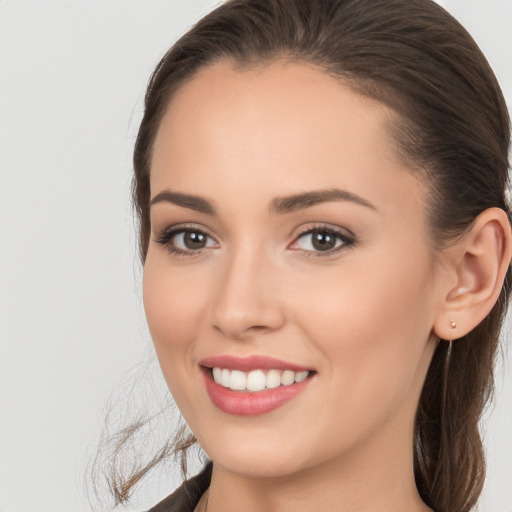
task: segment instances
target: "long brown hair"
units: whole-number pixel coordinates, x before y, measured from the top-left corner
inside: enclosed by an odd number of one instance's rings
[[[133,200],[140,225],[140,250],[143,263],[147,251],[150,229],[149,211],[150,189],[149,181],[153,143],[163,115],[175,92],[204,67],[226,58],[241,68],[279,58],[314,64],[360,93],[388,105],[396,114],[392,130],[400,155],[424,180],[429,192],[428,211],[433,245],[440,250],[467,230],[478,215],[487,208],[497,207],[509,212],[505,197],[508,184],[510,127],[506,105],[496,79],[484,56],[466,30],[440,6],[430,0],[228,0],[202,19],[165,54],[150,79],[145,99],[145,109],[134,150]],[[414,469],[418,489],[423,501],[438,512],[466,512],[473,508],[482,490],[485,474],[485,462],[478,421],[493,390],[493,372],[499,333],[507,305],[511,284],[509,268],[499,299],[486,319],[466,336],[451,343],[441,341],[433,357],[420,398],[415,424]],[[184,439],[182,431],[164,447],[150,464],[129,477],[118,479],[114,470],[110,480],[118,502],[126,502],[133,487],[146,473],[149,467],[186,448],[194,439]],[[127,431],[118,444],[116,453],[130,444],[133,429]]]

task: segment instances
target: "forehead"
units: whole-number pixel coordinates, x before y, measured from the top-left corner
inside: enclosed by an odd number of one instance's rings
[[[310,65],[280,61],[239,69],[228,61],[222,61],[202,70],[179,90],[170,103],[164,116],[155,141],[151,171],[151,192],[153,196],[167,186],[210,196],[222,184],[236,194],[250,186],[252,195],[257,194],[259,184],[270,186],[278,195],[311,188],[341,187],[358,194],[384,195],[386,186],[398,190],[402,185],[417,188],[418,184],[400,162],[388,126],[393,114],[385,105],[356,93],[340,80]]]
[[[275,143],[291,142],[293,136],[302,135],[310,138],[310,150],[322,142],[328,143],[347,136],[346,127],[351,132],[360,128],[366,131],[368,142],[392,154],[392,141],[384,126],[392,117],[389,109],[383,104],[354,92],[339,78],[335,78],[316,66],[282,60],[242,67],[234,65],[231,61],[223,60],[201,70],[174,95],[163,118],[156,140],[155,152],[169,148],[169,141],[189,139],[216,134],[218,140],[225,136],[247,144],[249,133],[255,143],[270,143],[262,138],[256,140],[257,129],[265,128],[269,135],[280,134]]]

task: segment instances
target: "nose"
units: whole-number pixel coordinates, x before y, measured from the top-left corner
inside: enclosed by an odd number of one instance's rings
[[[212,315],[213,327],[227,337],[240,340],[248,339],[252,336],[273,332],[281,328],[285,321],[285,312],[279,297],[278,289],[279,285],[276,270],[270,261],[257,252],[246,251],[232,256],[218,276],[217,293],[213,296]]]

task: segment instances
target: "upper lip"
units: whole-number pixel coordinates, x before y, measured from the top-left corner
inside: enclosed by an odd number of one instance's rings
[[[200,365],[209,368],[219,367],[224,369],[245,371],[246,372],[258,369],[266,369],[289,370],[297,372],[304,371],[309,371],[312,369],[297,364],[271,357],[259,355],[253,355],[246,357],[241,357],[230,355],[221,355],[204,358],[199,363]]]

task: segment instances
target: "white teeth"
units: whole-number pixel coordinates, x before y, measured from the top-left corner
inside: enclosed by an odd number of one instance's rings
[[[222,369],[217,367],[214,367],[213,370],[213,377],[215,381],[216,382],[220,384],[221,382]]]
[[[246,389],[247,380],[248,380],[245,373],[241,371],[236,370],[232,370],[231,373],[230,388],[234,390],[242,390]]]
[[[265,389],[266,383],[266,378],[264,373],[260,370],[254,370],[249,373],[247,377],[247,390],[252,392],[259,391]]]
[[[295,381],[295,372],[287,370],[286,369],[281,376],[281,384],[284,386],[290,385],[294,383]]]
[[[295,375],[295,382],[297,383],[301,382],[306,379],[309,373],[308,371],[303,371],[301,372],[297,372]]]
[[[212,371],[214,381],[222,386],[233,390],[255,392],[267,389],[272,389],[281,386],[287,386],[292,384],[301,382],[308,377],[309,371],[304,371],[296,372],[289,370],[282,371],[275,369],[268,370],[267,372],[259,369],[248,372],[244,372],[239,370],[232,370],[215,367]]]
[[[271,370],[267,373],[266,380],[266,387],[270,389],[278,387],[281,385],[281,375],[279,371],[277,370]]]
[[[222,369],[221,380],[221,384],[225,387],[230,387],[231,385],[231,379],[230,374],[231,374],[230,370],[226,369]]]

